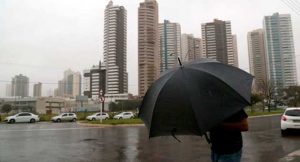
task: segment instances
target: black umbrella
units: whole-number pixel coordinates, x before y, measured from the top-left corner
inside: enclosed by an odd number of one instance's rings
[[[174,68],[162,74],[160,78],[153,83],[145,95],[139,109],[139,115],[149,130],[149,137],[173,135],[202,135],[213,127],[217,125],[230,116],[242,109],[250,103],[251,91],[253,76],[244,71],[232,66],[227,65],[208,59],[202,59],[197,61],[189,63],[179,67]]]

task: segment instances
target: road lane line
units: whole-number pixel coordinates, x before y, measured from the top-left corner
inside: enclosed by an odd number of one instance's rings
[[[300,157],[300,150],[297,150],[293,152],[280,159],[279,158],[279,162],[287,162],[295,160],[295,159]]]

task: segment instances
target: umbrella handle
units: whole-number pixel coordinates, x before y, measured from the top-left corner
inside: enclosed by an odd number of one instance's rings
[[[181,61],[179,57],[177,57],[178,61],[180,66],[182,67],[182,65]]]
[[[178,141],[179,142],[181,142],[175,135],[176,130],[177,132],[176,128],[173,128],[171,131],[171,133],[172,137]]]

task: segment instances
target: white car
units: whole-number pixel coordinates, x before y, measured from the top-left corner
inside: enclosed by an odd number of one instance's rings
[[[286,108],[284,113],[283,114],[281,118],[281,132],[282,136],[285,136],[287,131],[290,130],[296,129],[300,130],[300,109],[299,107],[297,108]]]
[[[109,119],[109,117],[108,113],[102,113],[102,114],[98,112],[99,113],[93,113],[95,114],[86,117],[87,120],[96,120],[105,119]]]
[[[34,113],[24,112],[20,112],[22,113],[14,114],[16,115],[6,117],[5,121],[8,123],[12,123],[27,122],[34,123],[38,121],[39,121],[39,119],[38,115],[32,114]]]
[[[115,119],[129,119],[134,117],[134,114],[131,112],[122,112],[118,114],[113,117]]]
[[[71,121],[74,122],[77,120],[77,117],[75,113],[61,113],[60,115],[52,117],[51,120],[54,122]]]

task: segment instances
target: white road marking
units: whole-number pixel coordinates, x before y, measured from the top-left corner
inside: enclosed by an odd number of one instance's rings
[[[299,159],[300,155],[300,150],[297,150],[293,152],[280,159],[279,158],[279,162],[288,162],[293,160],[298,157]]]

